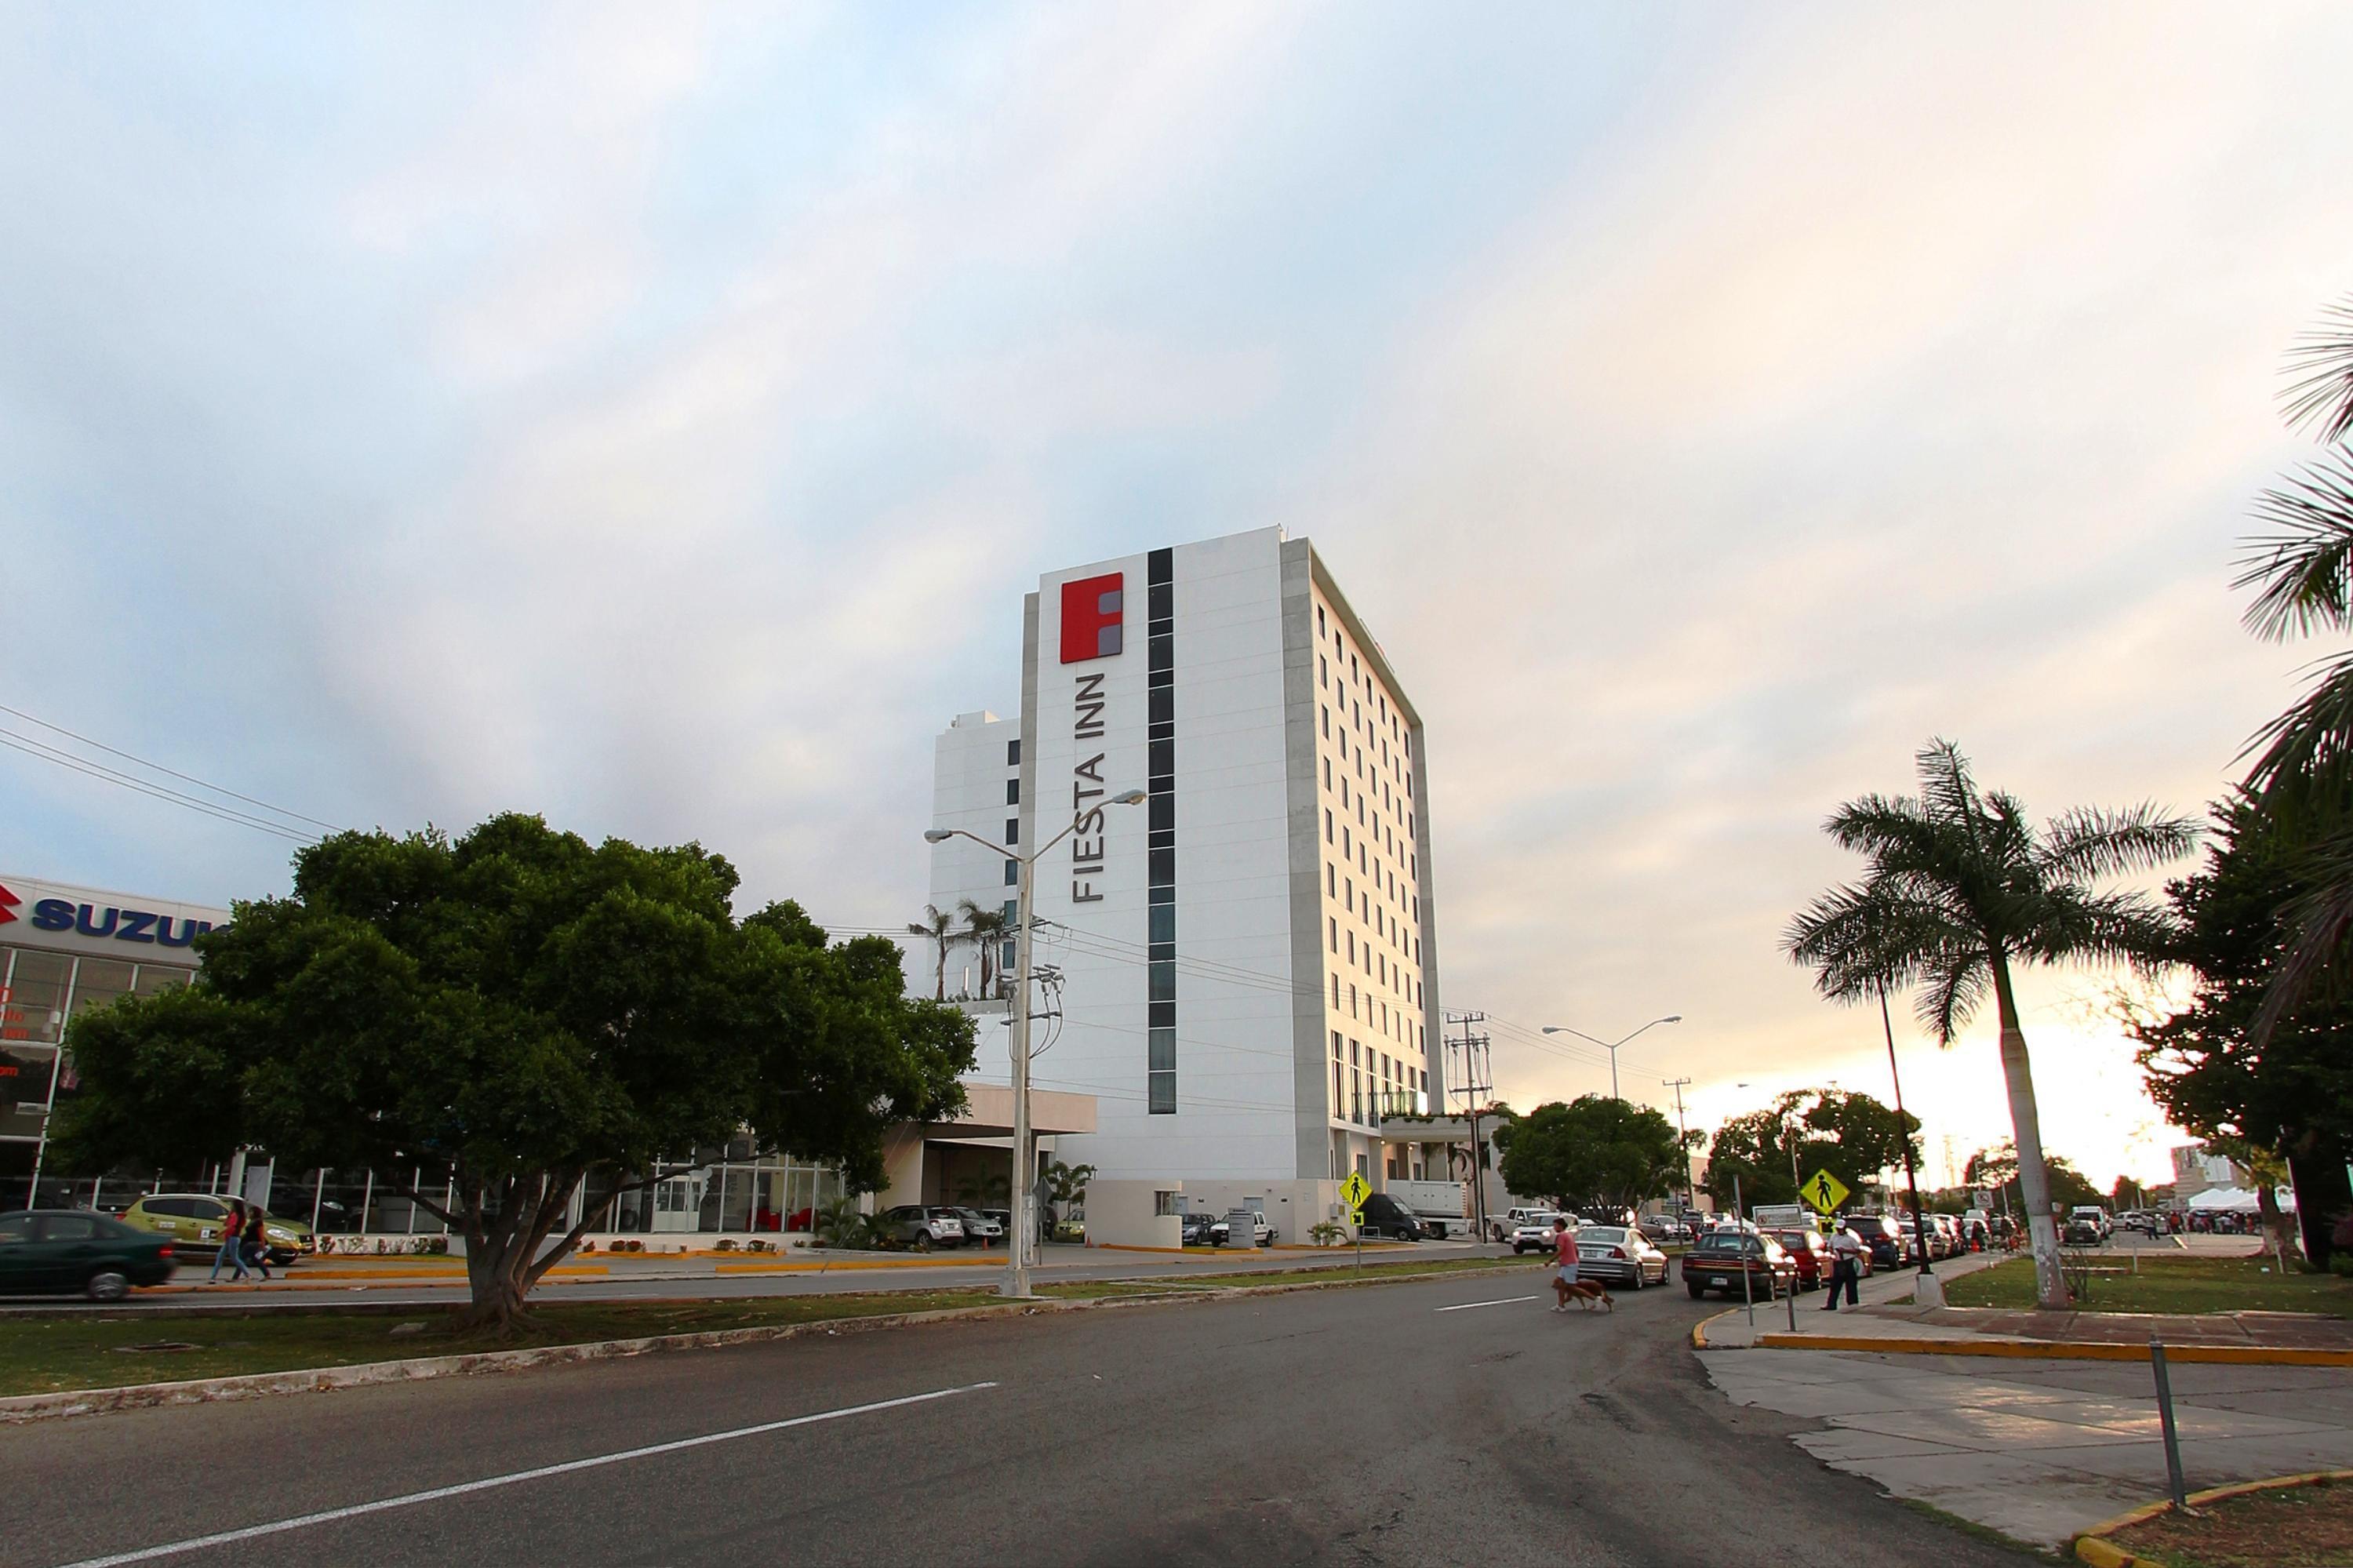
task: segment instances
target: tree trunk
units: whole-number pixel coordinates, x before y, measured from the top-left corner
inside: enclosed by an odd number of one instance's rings
[[[2334,1229],[2353,1209],[2353,1184],[2339,1151],[2324,1140],[2307,1134],[2296,1140],[2285,1156],[2297,1205],[2297,1220],[2306,1260],[2314,1268],[2327,1269],[2334,1251]]]
[[[2012,1121],[2022,1202],[2025,1209],[2036,1276],[2038,1306],[2043,1309],[2066,1310],[2073,1305],[2062,1266],[2060,1247],[2039,1128],[2039,1117],[2027,1046],[2019,1021],[2010,974],[2003,954],[1997,952],[1990,956],[2000,1026],[2000,1051]]]
[[[547,1244],[586,1172],[569,1169],[501,1179],[496,1190],[501,1200],[496,1215],[485,1215],[485,1192],[479,1182],[470,1190],[463,1217],[470,1303],[462,1319],[464,1326],[508,1338],[527,1324],[526,1298],[541,1277],[575,1246],[581,1235],[610,1208],[610,1197],[552,1248]]]

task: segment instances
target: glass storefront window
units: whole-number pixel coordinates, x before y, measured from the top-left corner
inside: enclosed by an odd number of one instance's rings
[[[4,1009],[0,1009],[0,1038],[55,1044],[61,1034],[68,991],[71,977],[72,959],[68,956],[30,949],[9,949],[10,965]]]

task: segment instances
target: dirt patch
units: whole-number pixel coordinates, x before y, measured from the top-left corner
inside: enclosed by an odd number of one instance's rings
[[[2343,1568],[2353,1563],[2353,1483],[2322,1481],[2228,1499],[2203,1508],[2196,1519],[2168,1512],[2107,1538],[2122,1550],[2171,1568]]]

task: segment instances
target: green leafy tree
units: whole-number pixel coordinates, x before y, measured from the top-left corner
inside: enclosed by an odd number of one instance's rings
[[[1502,1158],[1502,1173],[1511,1192],[1550,1198],[1566,1209],[1629,1209],[1681,1183],[1685,1156],[1683,1140],[1662,1112],[1602,1095],[1587,1095],[1570,1103],[1546,1103],[1518,1121]]]
[[[2218,810],[2218,825],[2200,870],[2167,889],[2183,927],[2179,955],[2196,974],[2188,1005],[2159,1020],[2139,1019],[2131,1023],[2149,1093],[2172,1122],[2211,1141],[2232,1140],[2281,1155],[2297,1192],[2297,1216],[2307,1260],[2325,1268],[2334,1250],[2333,1228],[2353,1205],[2345,1167],[2353,1155],[2353,1001],[2330,988],[2309,990],[2259,1044],[2256,1024],[2296,940],[2295,912],[2310,893],[2312,871],[2298,828],[2242,797]]]
[[[950,950],[967,938],[955,927],[955,916],[927,903],[923,921],[909,923],[907,928],[910,934],[926,938],[934,944],[935,959],[935,1000],[945,1001],[944,970]]]
[[[649,850],[617,839],[594,846],[528,815],[495,816],[456,841],[441,833],[340,833],[297,853],[291,896],[237,905],[235,922],[199,939],[203,966],[194,985],[150,998],[128,998],[70,1026],[83,1090],[60,1116],[62,1153],[88,1168],[193,1164],[238,1146],[261,1147],[290,1165],[448,1171],[453,1202],[437,1179],[406,1195],[465,1238],[473,1324],[507,1330],[538,1279],[604,1220],[617,1194],[692,1168],[693,1153],[753,1128],[760,1146],[839,1163],[853,1190],[881,1184],[882,1133],[895,1123],[944,1120],[963,1105],[958,1075],[974,1059],[972,1024],[956,1009],[905,998],[898,946],[879,937],[828,947],[822,931],[790,903],[733,919],[733,868],[695,844]],[[603,1193],[567,1231],[562,1224],[584,1187]]]
[[[1786,1119],[1776,1109],[1765,1108],[1730,1118],[1716,1130],[1708,1150],[1706,1186],[1717,1207],[1729,1213],[1740,1203],[1782,1205],[1797,1202],[1797,1188],[1785,1150]]]
[[[1834,840],[1870,863],[1862,880],[1826,893],[1795,918],[1783,939],[1791,959],[1816,970],[1818,989],[1834,1000],[1861,1002],[1893,988],[1918,985],[1917,1015],[1941,1045],[1948,1045],[1990,995],[2000,1025],[2000,1048],[2036,1265],[2038,1300],[2047,1308],[2068,1305],[2028,1052],[2011,980],[2015,964],[2126,963],[2147,969],[2160,966],[2174,939],[2165,911],[2140,893],[2097,890],[2098,880],[2168,862],[2193,847],[2198,827],[2145,804],[2119,810],[2082,807],[2036,828],[2014,797],[1980,789],[1955,745],[1939,739],[1918,756],[1919,797],[1865,796],[1840,807],[1825,826]]]
[[[1753,1204],[1797,1202],[1797,1181],[1825,1169],[1853,1191],[1876,1183],[1882,1171],[1902,1165],[1907,1139],[1916,1160],[1920,1122],[1866,1094],[1826,1087],[1786,1092],[1768,1107],[1728,1121],[1710,1144],[1708,1189],[1724,1207],[1732,1205],[1733,1176],[1740,1177],[1740,1195]],[[1800,1175],[1792,1179],[1793,1163]]]

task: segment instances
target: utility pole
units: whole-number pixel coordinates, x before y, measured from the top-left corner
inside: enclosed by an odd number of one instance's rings
[[[1667,1086],[1674,1090],[1679,1137],[1681,1143],[1683,1165],[1685,1180],[1683,1186],[1686,1214],[1695,1209],[1691,1161],[1682,1088],[1695,1082],[1686,1076],[1671,1080],[1662,1080],[1662,1086]]]
[[[1479,1124],[1480,1095],[1493,1092],[1492,1082],[1481,1084],[1477,1066],[1479,1051],[1489,1044],[1488,1035],[1473,1032],[1472,1026],[1487,1020],[1484,1012],[1451,1012],[1446,1022],[1462,1024],[1464,1032],[1461,1041],[1464,1063],[1464,1091],[1472,1140],[1471,1154],[1474,1234],[1483,1243],[1487,1238],[1487,1220],[1484,1202],[1483,1157]]]

